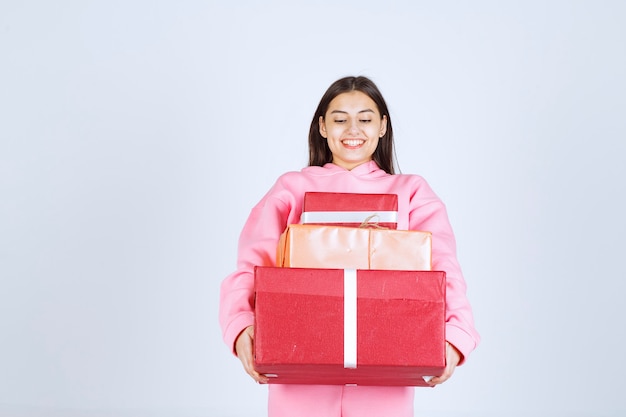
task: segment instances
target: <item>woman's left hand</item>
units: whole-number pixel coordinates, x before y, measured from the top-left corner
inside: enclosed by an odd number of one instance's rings
[[[443,375],[432,378],[428,383],[431,387],[440,384],[441,384],[450,378],[454,372],[455,369],[462,357],[461,353],[453,345],[446,341],[446,365]]]

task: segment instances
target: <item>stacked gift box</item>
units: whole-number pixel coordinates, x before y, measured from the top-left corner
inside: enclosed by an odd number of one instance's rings
[[[268,376],[271,383],[384,385],[423,386],[427,377],[442,374],[445,364],[445,271],[431,271],[431,232],[397,230],[397,196],[391,194],[306,193],[301,223],[289,225],[280,238],[277,249],[276,267],[255,267],[255,369]]]

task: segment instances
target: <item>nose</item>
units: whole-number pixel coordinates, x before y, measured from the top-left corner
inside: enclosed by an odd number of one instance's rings
[[[352,120],[350,125],[349,128],[349,132],[352,133],[358,133],[359,130],[358,125],[356,120]]]

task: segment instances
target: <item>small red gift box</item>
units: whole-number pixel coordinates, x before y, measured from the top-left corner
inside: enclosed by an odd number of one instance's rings
[[[257,371],[268,376],[271,383],[298,384],[342,384],[404,386],[427,386],[423,377],[441,375],[445,366],[445,271],[406,271],[255,267],[255,367]]]
[[[397,229],[398,205],[398,198],[396,194],[339,193],[324,192],[305,192],[301,224],[330,224],[338,226],[358,227],[369,224],[374,224],[384,228]]]

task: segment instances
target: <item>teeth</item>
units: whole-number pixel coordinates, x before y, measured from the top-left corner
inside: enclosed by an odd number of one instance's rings
[[[363,140],[355,139],[350,139],[348,140],[344,140],[343,143],[348,146],[358,146],[365,142]]]

